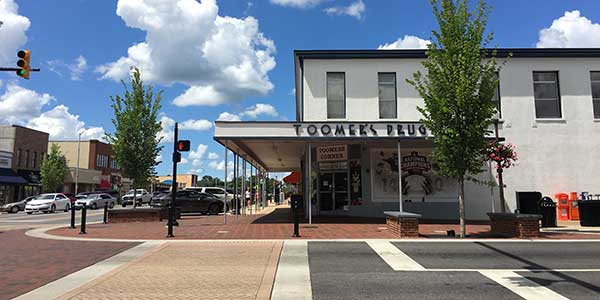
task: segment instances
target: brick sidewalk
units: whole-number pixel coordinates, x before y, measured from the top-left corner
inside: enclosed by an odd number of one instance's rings
[[[12,298],[30,291],[69,274],[94,264],[132,247],[138,243],[91,242],[81,241],[61,241],[40,239],[29,237],[24,234],[25,230],[12,230],[0,232],[0,251],[2,259],[0,266],[0,299],[3,300]]]
[[[289,208],[280,207],[267,214],[239,216],[228,216],[228,225],[223,225],[223,216],[186,216],[179,221],[180,225],[174,229],[175,239],[288,239],[293,237],[293,227],[289,213]],[[309,225],[303,222],[300,226],[300,234],[302,239],[389,239],[398,237],[388,231],[384,219],[341,217],[323,217],[314,219],[314,223]],[[140,222],[132,223],[93,224],[88,226],[86,238],[141,239],[165,239],[166,231],[165,222]],[[423,238],[446,237],[446,230],[454,230],[457,235],[460,231],[457,224],[419,224],[419,232]],[[481,238],[494,238],[489,225],[471,224],[467,226],[467,233],[470,237]],[[540,239],[599,239],[600,235],[557,233],[541,233]],[[77,230],[71,230],[66,227],[49,231],[50,234],[74,237],[80,237]]]
[[[62,300],[87,300],[138,299],[150,300],[155,299],[269,299],[283,242],[258,242],[232,241],[227,242],[193,243],[166,243],[142,257],[58,298]]]

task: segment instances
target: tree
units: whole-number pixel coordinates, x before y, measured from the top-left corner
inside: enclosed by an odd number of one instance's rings
[[[430,0],[440,30],[432,32],[434,38],[427,51],[427,59],[422,63],[427,71],[426,76],[417,71],[412,78],[406,81],[413,85],[424,100],[424,107],[418,107],[418,111],[424,116],[421,121],[433,134],[434,151],[432,155],[442,174],[456,180],[459,187],[460,236],[465,238],[465,214],[464,183],[469,174],[476,174],[483,171],[485,150],[487,145],[485,138],[495,112],[495,106],[492,101],[494,90],[498,83],[496,74],[501,70],[495,59],[496,51],[489,51],[485,49],[492,39],[492,34],[484,35],[489,9],[484,0],[480,0],[474,12],[469,10],[468,0]]]
[[[106,136],[111,146],[118,164],[123,168],[123,176],[132,179],[132,184],[134,189],[146,187],[154,176],[157,163],[155,159],[163,147],[158,145],[163,137],[157,137],[162,128],[160,123],[157,119],[161,104],[162,90],[155,94],[152,86],[144,86],[139,69],[133,68],[131,83],[131,91],[122,80],[125,90],[124,97],[117,95],[111,98],[114,115],[112,122],[115,128],[115,132]]]
[[[40,173],[42,188],[44,192],[56,192],[59,187],[63,184],[68,171],[66,163],[66,159],[60,150],[60,147],[56,144],[52,144],[50,151],[42,161],[40,169]]]

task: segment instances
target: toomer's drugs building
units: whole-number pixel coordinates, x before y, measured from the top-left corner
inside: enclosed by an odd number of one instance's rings
[[[404,211],[418,213],[425,219],[454,220],[458,218],[458,188],[455,181],[438,175],[430,157],[433,147],[431,133],[418,121],[422,118],[416,108],[424,103],[413,87],[404,81],[418,70],[424,72],[421,62],[426,58],[424,50],[298,50],[294,52],[296,96],[296,121],[254,122],[216,121],[214,139],[225,147],[262,171],[271,172],[297,171],[302,173],[302,190],[306,215],[338,215],[384,217],[383,211],[397,211],[401,200]],[[550,197],[559,192],[584,191],[600,195],[600,49],[585,49],[498,49],[498,57],[512,56],[499,74],[499,85],[493,100],[497,104],[498,133],[501,138],[514,144],[519,155],[519,163],[504,172],[507,211],[516,210],[516,191],[538,191]],[[471,220],[487,220],[486,212],[501,210],[497,188],[467,182],[466,187],[466,217]],[[482,180],[496,180],[495,174],[488,169],[477,176]]]

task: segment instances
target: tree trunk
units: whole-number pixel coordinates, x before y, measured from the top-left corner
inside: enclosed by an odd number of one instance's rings
[[[503,172],[502,168],[498,168],[497,170],[498,174],[499,190],[499,195],[501,207],[501,212],[504,213],[506,212],[506,204],[504,196],[504,192],[503,188],[504,186],[503,182],[503,178],[502,174]]]
[[[460,237],[462,238],[466,237],[465,213],[465,209],[464,190],[464,177],[462,177],[458,180],[459,186],[459,208],[460,230]]]

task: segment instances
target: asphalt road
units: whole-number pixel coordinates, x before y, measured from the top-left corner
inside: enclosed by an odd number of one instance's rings
[[[377,242],[391,248],[378,248],[366,242],[308,242],[308,256],[312,294],[314,299],[492,299],[600,299],[600,243],[588,242],[396,242]]]
[[[19,229],[28,228],[49,227],[59,225],[63,225],[68,226],[70,223],[70,211],[68,212],[58,211],[54,213],[36,213],[29,215],[22,211],[16,214],[10,213],[0,213],[0,230]],[[87,222],[93,222],[102,221],[103,215],[103,209],[92,210],[88,209],[86,218]],[[76,210],[76,224],[79,225],[80,223],[81,210]],[[115,209],[119,209],[117,206]]]

